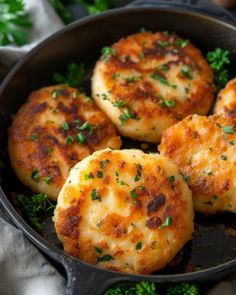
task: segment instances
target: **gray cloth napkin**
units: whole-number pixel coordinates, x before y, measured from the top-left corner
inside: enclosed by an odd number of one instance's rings
[[[21,47],[9,45],[10,46],[0,46],[0,62],[9,68],[11,66],[18,60],[27,52],[37,45],[37,44],[50,35],[65,26],[54,10],[49,4],[47,0],[24,0],[25,5],[25,9],[30,15],[31,21],[33,25],[30,31],[28,44]]]
[[[23,236],[22,232],[0,218],[0,295],[7,295],[65,295],[65,279],[51,266],[37,249]]]

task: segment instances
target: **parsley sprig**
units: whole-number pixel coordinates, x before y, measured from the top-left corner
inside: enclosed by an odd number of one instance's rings
[[[43,229],[43,225],[40,221],[39,216],[39,214],[53,210],[56,206],[48,199],[47,195],[43,194],[36,194],[30,197],[23,194],[19,194],[17,195],[16,196],[16,203],[21,206],[25,214],[29,221],[35,229],[39,231]]]
[[[229,79],[229,75],[228,70],[224,67],[228,64],[230,64],[229,55],[229,51],[221,48],[216,48],[215,50],[207,53],[207,58],[208,62],[209,62],[214,74],[214,80],[215,84],[219,90],[220,89],[223,88]]]
[[[33,26],[29,19],[29,15],[25,12],[24,8],[24,4],[22,0],[0,0],[0,45],[5,46],[11,44],[21,46],[27,43],[28,35],[28,30]]]
[[[199,295],[199,290],[197,284],[181,283],[170,287],[166,289],[167,290],[162,292],[158,292],[157,293],[155,284],[153,283],[142,281],[144,282],[134,283],[129,282],[131,283],[126,282],[120,283],[109,289],[103,294],[106,295],[179,295]]]
[[[85,72],[84,65],[83,63],[78,64],[74,63],[70,63],[67,67],[67,69],[66,74],[54,73],[53,78],[54,82],[60,84],[68,85],[68,86],[77,88],[81,90],[82,89],[81,85],[84,79]]]

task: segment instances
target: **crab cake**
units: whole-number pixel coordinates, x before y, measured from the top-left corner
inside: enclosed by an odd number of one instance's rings
[[[221,90],[218,95],[216,103],[214,108],[214,112],[215,114],[219,114],[225,117],[227,117],[235,120],[236,118],[236,77],[228,82],[224,89]]]
[[[200,51],[191,44],[189,40],[180,39],[177,35],[166,32],[150,33],[152,32],[145,32],[132,35],[122,39],[110,47],[102,48],[103,55],[96,64],[92,81],[92,87],[93,97],[102,110],[107,114],[116,126],[121,135],[138,140],[156,143],[160,141],[162,132],[169,127],[188,115],[193,113],[197,113],[203,115],[207,114],[213,99],[215,90],[213,83],[213,75],[209,65],[203,57]]]
[[[49,198],[56,200],[59,192],[66,179],[69,174],[69,170],[78,162],[95,151],[109,147],[117,150],[121,145],[121,140],[116,134],[115,128],[108,118],[100,111],[92,100],[80,93],[76,89],[63,86],[53,86],[43,88],[32,93],[27,101],[21,108],[15,117],[9,131],[9,153],[12,165],[17,175],[22,182],[34,191],[47,194]]]
[[[226,118],[216,115],[207,117],[196,115],[192,115],[175,125],[171,127],[164,133],[159,149],[161,154],[167,157],[178,165],[183,177],[187,182],[193,193],[194,206],[197,211],[209,214],[225,211],[236,212],[236,123]]]
[[[107,269],[129,273],[148,274],[165,266],[176,254],[191,237],[193,230],[193,208],[191,192],[179,173],[177,166],[164,157],[157,154],[145,154],[141,151],[132,149],[128,150],[114,151],[107,149],[96,152],[79,163],[72,169],[68,178],[59,195],[54,217],[55,227],[59,238],[63,244],[66,252],[80,259]]]

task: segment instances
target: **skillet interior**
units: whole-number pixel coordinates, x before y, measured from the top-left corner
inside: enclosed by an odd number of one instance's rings
[[[100,54],[100,49],[104,46],[108,46],[123,36],[139,31],[140,27],[145,27],[153,31],[162,30],[174,31],[181,36],[189,39],[204,52],[220,47],[231,51],[231,68],[236,67],[236,28],[213,19],[191,13],[174,10],[150,8],[132,8],[125,10],[121,9],[105,13],[70,25],[63,31],[55,35],[34,50],[15,67],[0,88],[0,142],[1,146],[0,155],[0,183],[5,194],[11,203],[13,203],[11,196],[13,192],[21,193],[27,191],[19,182],[10,168],[6,149],[7,135],[7,130],[13,115],[26,99],[32,90],[52,84],[52,73],[60,71],[64,71],[67,64],[72,61],[86,63],[87,71],[85,86],[89,95],[89,80],[93,66]],[[208,269],[226,262],[234,261],[236,266],[236,239],[232,234],[228,234],[230,228],[236,231],[235,214],[226,214],[208,217],[198,214],[196,218],[196,230],[193,241],[188,243],[180,254],[175,265],[158,272],[157,274],[177,274],[194,271],[198,268]],[[55,235],[51,221],[51,216],[43,216],[46,225],[42,235],[45,239],[57,247],[61,247]],[[138,147],[137,143],[128,141],[122,147]]]

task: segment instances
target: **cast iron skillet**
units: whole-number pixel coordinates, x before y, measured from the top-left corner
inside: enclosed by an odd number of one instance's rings
[[[151,1],[149,6],[145,0],[144,7],[132,7],[110,11],[96,16],[87,18],[74,23],[54,35],[31,52],[14,67],[1,86],[0,91],[0,182],[1,186],[0,193],[0,201],[11,217],[14,222],[36,246],[65,268],[68,281],[67,294],[92,295],[102,294],[107,287],[114,283],[121,281],[136,281],[145,280],[162,283],[170,282],[191,281],[200,282],[219,279],[236,270],[236,239],[230,234],[236,230],[235,214],[224,214],[211,217],[196,215],[196,229],[193,241],[188,243],[180,253],[173,266],[169,266],[164,270],[148,276],[134,275],[128,275],[100,269],[73,258],[62,251],[59,243],[54,237],[51,217],[45,217],[46,229],[41,235],[35,232],[22,217],[11,198],[12,192],[21,193],[26,189],[19,183],[10,167],[6,149],[7,145],[7,129],[10,124],[12,117],[26,99],[32,90],[51,84],[52,73],[56,71],[63,71],[68,63],[72,61],[82,61],[87,64],[88,72],[88,79],[91,74],[91,70],[100,54],[100,49],[104,46],[108,46],[121,37],[139,31],[140,27],[145,27],[153,31],[160,30],[176,31],[182,37],[191,39],[194,44],[204,52],[218,47],[222,47],[231,51],[232,68],[236,66],[236,27],[224,21],[177,7],[151,7],[151,4],[161,1]],[[231,18],[227,13],[223,13],[225,18]],[[202,269],[196,271],[197,267]]]

